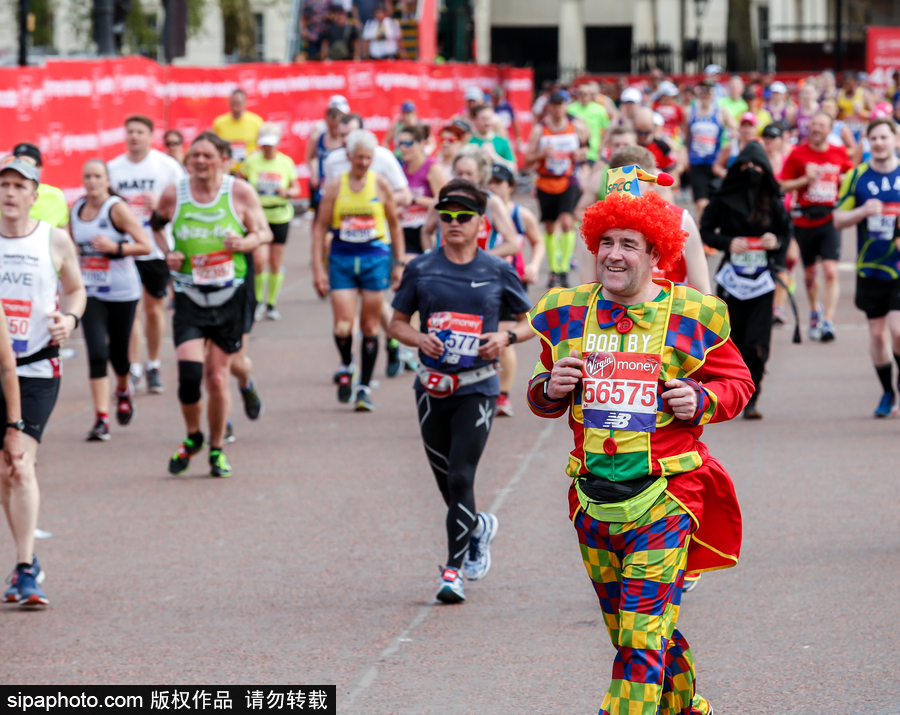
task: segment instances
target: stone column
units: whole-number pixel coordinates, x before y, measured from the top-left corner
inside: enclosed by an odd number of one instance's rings
[[[561,79],[570,80],[578,74],[584,71],[586,60],[585,31],[581,5],[581,0],[560,0],[559,31],[559,60]]]

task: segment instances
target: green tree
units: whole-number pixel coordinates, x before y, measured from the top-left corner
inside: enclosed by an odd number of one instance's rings
[[[255,59],[255,25],[253,15],[250,7],[249,0],[219,0],[223,19],[224,31],[224,55],[231,55],[235,53],[242,59]]]

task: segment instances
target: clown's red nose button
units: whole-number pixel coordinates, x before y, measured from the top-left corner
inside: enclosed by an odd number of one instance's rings
[[[608,455],[612,456],[617,452],[618,446],[616,441],[612,438],[608,438],[604,440],[603,447],[604,452]]]
[[[634,324],[632,320],[628,317],[625,317],[616,324],[616,328],[618,332],[624,334],[631,330]]]

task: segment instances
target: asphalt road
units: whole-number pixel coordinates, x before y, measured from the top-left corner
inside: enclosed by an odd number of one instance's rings
[[[185,478],[168,477],[166,462],[183,436],[171,343],[164,350],[165,395],[139,395],[135,420],[105,444],[83,441],[92,419],[83,342],[72,341],[80,355],[66,362],[61,396],[38,457],[42,502],[40,526],[54,536],[37,544],[51,606],[42,613],[0,608],[0,629],[9,652],[0,665],[0,683],[337,684],[341,714],[595,713],[607,685],[613,653],[567,516],[565,462],[572,438],[564,422],[539,420],[524,405],[524,386],[537,354],[537,341],[521,344],[514,419],[497,419],[475,483],[479,507],[495,510],[501,523],[488,579],[468,585],[465,605],[436,607],[432,600],[445,547],[444,510],[419,441],[410,374],[387,380],[379,363],[375,414],[357,414],[336,402],[331,377],[337,361],[327,305],[316,298],[309,283],[307,231],[296,229],[288,246],[282,322],[256,324],[250,345],[266,413],[250,423],[235,404],[237,443],[226,448],[236,475],[228,480],[208,480],[203,453]],[[697,590],[684,596],[679,626],[695,650],[700,690],[714,703],[717,715],[779,713],[900,713],[895,620],[899,579],[897,496],[900,420],[876,421],[871,415],[879,397],[862,316],[852,306],[852,271],[841,271],[842,295],[836,343],[791,345],[789,328],[777,329],[761,404],[765,420],[716,425],[705,432],[710,449],[732,473],[744,513],[744,548],[737,568],[704,576]],[[0,528],[0,553],[13,565],[12,538]],[[845,240],[845,260],[852,260],[853,246]]]

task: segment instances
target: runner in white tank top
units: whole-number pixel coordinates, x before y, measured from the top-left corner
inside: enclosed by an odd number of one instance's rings
[[[79,250],[81,271],[88,295],[87,305],[82,321],[89,362],[89,375],[96,416],[92,428],[87,437],[88,441],[106,441],[110,438],[109,423],[110,389],[106,363],[112,364],[116,377],[117,419],[120,425],[127,425],[133,417],[134,408],[129,380],[129,345],[138,301],[143,293],[135,258],[150,252],[150,240],[139,220],[120,197],[111,195],[109,174],[102,160],[90,160],[83,167],[83,182],[87,193],[72,209],[70,223],[71,234]]]
[[[30,218],[29,212],[36,199],[40,175],[36,165],[23,158],[4,160],[0,167],[0,298],[4,306],[17,360],[22,420],[5,425],[4,438],[11,443],[21,439],[24,454],[10,466],[5,459],[0,461],[0,494],[16,546],[16,567],[4,596],[4,601],[29,606],[46,605],[49,601],[39,585],[44,574],[33,552],[34,536],[40,499],[35,470],[37,448],[58,394],[60,369],[58,350],[77,325],[85,307],[86,297],[73,241],[65,231]],[[0,412],[9,415],[4,399],[0,398]]]

